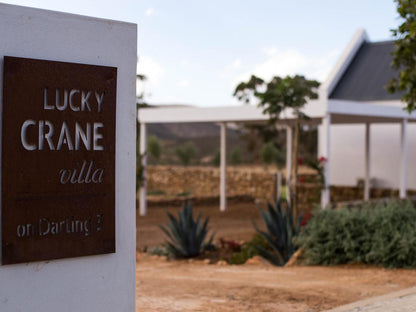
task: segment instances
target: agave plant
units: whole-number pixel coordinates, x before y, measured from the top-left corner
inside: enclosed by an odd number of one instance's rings
[[[273,205],[269,203],[267,205],[267,211],[259,208],[261,216],[266,226],[266,231],[260,230],[253,220],[253,224],[256,230],[266,241],[269,248],[265,248],[261,246],[256,246],[261,256],[268,260],[273,264],[279,266],[283,266],[290,258],[297,249],[296,245],[292,242],[293,238],[299,234],[301,225],[302,216],[299,216],[295,225],[293,219],[292,210],[288,202],[286,205],[286,209],[282,209],[282,201],[279,201]]]
[[[201,220],[201,213],[199,213],[195,221],[193,214],[192,204],[184,202],[182,210],[178,212],[178,217],[176,218],[170,213],[166,211],[170,221],[164,227],[163,225],[159,226],[167,236],[166,246],[168,253],[177,258],[185,258],[194,257],[198,255],[208,247],[212,246],[213,234],[207,242],[206,239],[209,230],[207,226],[209,221],[208,216],[205,220]]]

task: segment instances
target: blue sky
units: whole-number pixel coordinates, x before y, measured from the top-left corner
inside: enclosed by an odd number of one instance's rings
[[[149,79],[144,85],[145,94],[148,102],[155,104],[186,104],[200,106],[238,105],[232,94],[239,81],[246,80],[253,73],[267,80],[274,75],[287,75],[300,74],[323,81],[341,53],[357,29],[364,28],[372,41],[391,39],[390,29],[396,27],[400,23],[393,0],[294,0],[290,1],[272,0],[214,0],[208,1],[186,0],[116,0],[70,0],[66,1],[48,0],[23,0],[19,1],[2,1],[6,3],[15,4],[130,22],[138,24],[138,72],[146,75]]]

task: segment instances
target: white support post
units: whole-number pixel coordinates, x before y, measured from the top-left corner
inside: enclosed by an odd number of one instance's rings
[[[364,200],[367,201],[370,199],[370,161],[371,157],[370,144],[370,124],[366,122],[365,129],[365,171],[364,196]]]
[[[226,123],[221,123],[221,128],[220,149],[220,211],[225,211],[226,209],[226,176],[226,132],[227,126],[226,128]]]
[[[143,179],[142,184],[140,188],[139,201],[139,210],[140,216],[145,216],[147,212],[147,176],[146,178],[147,168],[147,128],[145,123],[141,123],[140,126],[140,154],[142,157],[141,162],[142,168],[143,166],[142,177]]]
[[[401,125],[401,153],[400,184],[400,189],[399,194],[400,198],[406,198],[407,194],[407,140],[407,119],[403,119]]]
[[[323,155],[326,159],[324,170],[324,188],[321,195],[321,202],[322,208],[326,208],[330,202],[330,183],[329,179],[330,173],[330,134],[331,116],[328,112],[323,120],[323,129],[322,133],[323,137],[323,151],[324,155]]]
[[[292,130],[291,126],[287,126],[286,131],[286,199],[290,205],[290,181],[291,177],[292,157],[292,145],[293,141]]]

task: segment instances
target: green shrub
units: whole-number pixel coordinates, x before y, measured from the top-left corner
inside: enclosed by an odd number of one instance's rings
[[[166,192],[162,190],[158,190],[156,189],[154,190],[149,190],[147,193],[147,195],[154,195],[152,196],[161,195],[166,195]]]
[[[148,253],[148,254],[153,255],[164,256],[168,256],[169,254],[168,250],[163,246],[157,246],[149,248]]]
[[[262,236],[257,233],[256,233],[250,241],[242,245],[241,250],[241,251],[233,253],[230,258],[230,264],[243,264],[249,259],[259,254],[258,246],[266,250],[270,250],[267,243]]]
[[[158,138],[154,135],[150,135],[148,138],[147,146],[148,150],[148,154],[157,162],[160,158],[161,154],[161,146]]]
[[[186,258],[198,256],[203,251],[207,248],[211,248],[214,234],[206,243],[206,237],[209,231],[207,226],[210,218],[206,218],[203,222],[201,219],[201,213],[199,213],[195,221],[193,215],[193,211],[191,203],[184,203],[181,211],[178,212],[178,218],[176,218],[170,213],[166,211],[170,221],[165,226],[161,225],[160,227],[169,239],[166,242],[166,249],[171,256],[178,258]]]
[[[232,165],[236,165],[240,164],[242,160],[240,148],[236,147],[231,151],[230,156],[230,162]]]
[[[175,151],[176,155],[183,166],[187,166],[190,164],[191,160],[195,155],[196,154],[196,150],[195,146],[192,142],[188,142],[181,146],[176,148]]]
[[[221,156],[220,150],[216,150],[215,154],[214,155],[212,160],[212,164],[217,167],[219,167],[220,166]]]
[[[274,146],[273,142],[268,142],[261,148],[260,153],[260,157],[262,161],[265,165],[269,165],[273,163],[275,160],[277,156],[278,152],[277,148]]]
[[[261,216],[266,226],[266,231],[261,231],[253,221],[253,224],[256,230],[267,243],[269,250],[260,245],[256,247],[262,257],[268,260],[274,265],[283,266],[290,258],[297,249],[297,247],[293,242],[293,238],[299,234],[302,216],[297,219],[296,225],[294,224],[292,211],[290,205],[286,203],[286,209],[282,209],[282,201],[277,202],[274,206],[268,202],[268,209],[266,210],[260,209]]]
[[[356,262],[379,265],[387,267],[411,267],[416,266],[416,208],[408,201],[391,201],[371,206],[364,206],[357,209],[324,210],[320,212],[309,222],[300,236],[295,239],[295,243],[304,250],[304,256],[308,263],[330,265]]]

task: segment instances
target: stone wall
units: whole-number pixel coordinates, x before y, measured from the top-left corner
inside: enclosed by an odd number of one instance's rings
[[[205,167],[159,166],[148,166],[147,176],[148,190],[149,194],[163,194],[167,196],[176,196],[186,194],[197,197],[204,197],[219,196],[220,173],[219,168],[213,167]],[[252,170],[242,167],[229,167],[227,170],[227,196],[233,196],[248,195],[257,198],[267,198],[273,196],[276,183],[276,174],[262,170]]]
[[[220,175],[219,168],[211,167],[153,166],[148,166],[147,178],[149,195],[161,195],[165,197],[191,196],[197,198],[214,198],[219,196],[219,187]],[[227,196],[234,197],[250,198],[271,200],[275,197],[276,181],[276,170],[267,170],[263,167],[233,166],[227,167]],[[331,186],[331,203],[359,200],[363,200],[363,188],[346,186]],[[320,189],[312,183],[303,183],[298,186],[299,202],[302,206],[310,206],[315,203],[320,203]],[[370,197],[373,198],[394,197],[398,197],[398,190],[384,189],[372,189]],[[409,195],[415,195],[416,191],[408,191]]]

